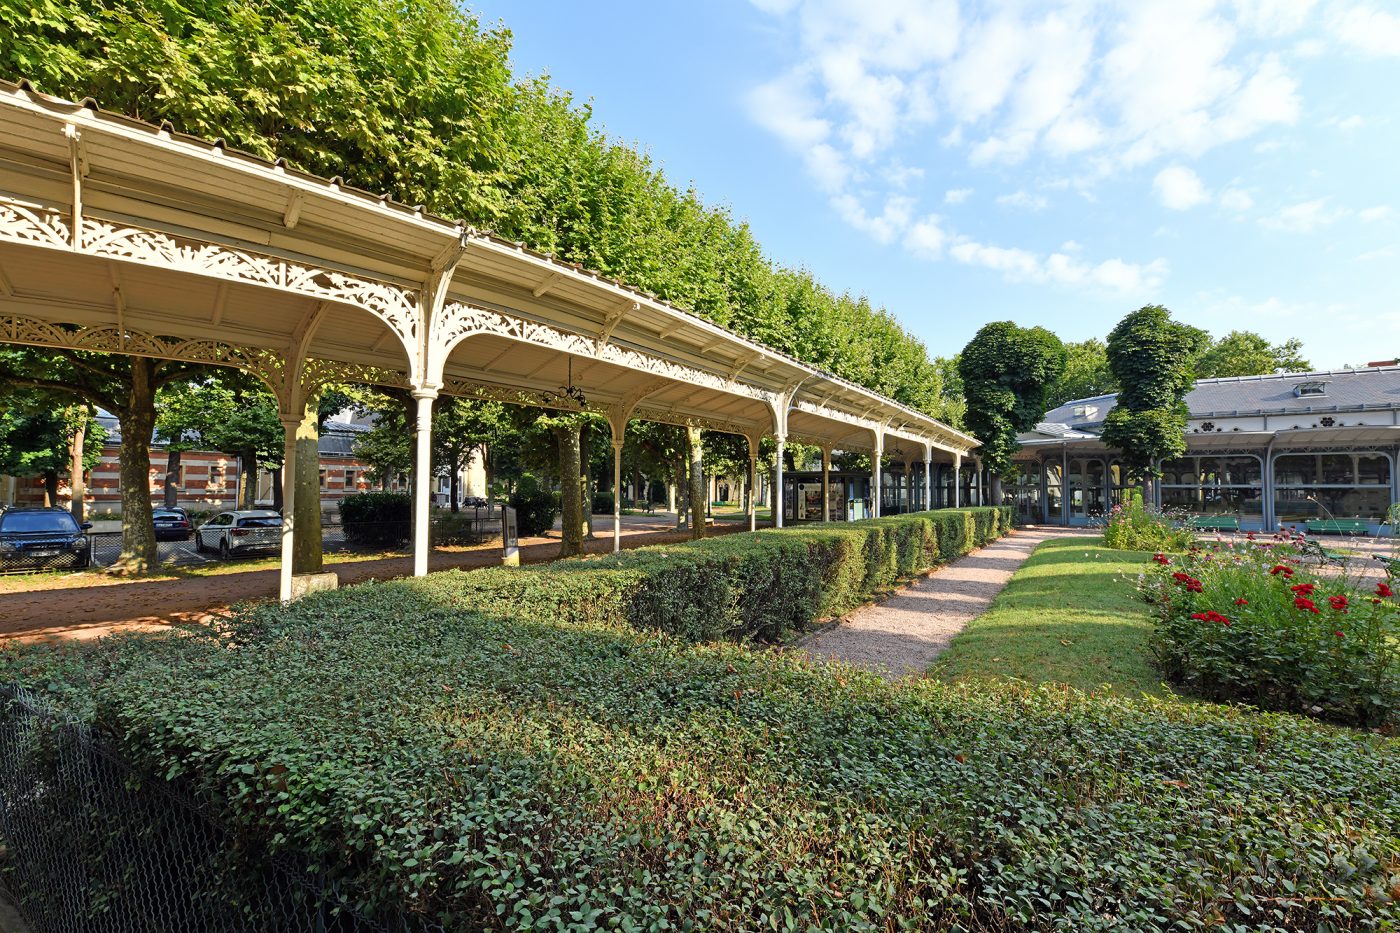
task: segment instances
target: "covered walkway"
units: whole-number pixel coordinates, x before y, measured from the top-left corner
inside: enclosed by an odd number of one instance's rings
[[[883,453],[897,449],[919,466],[927,503],[937,464],[957,474],[977,440],[882,396],[787,357],[615,281],[424,211],[233,151],[223,146],[0,81],[0,342],[237,367],[259,376],[277,396],[285,432],[283,557],[278,592],[291,598],[297,429],[324,386],[345,381],[397,388],[416,399],[414,574],[427,573],[432,402],[444,394],[603,414],[611,424],[616,481],[629,419],[687,425],[741,435],[748,439],[750,487],[756,485],[759,442],[774,438],[780,487],[784,443],[798,441],[833,450],[872,452],[872,484],[879,489]]]

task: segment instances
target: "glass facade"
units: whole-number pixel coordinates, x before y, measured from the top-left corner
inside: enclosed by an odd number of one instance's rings
[[[1040,463],[1021,463],[1010,487],[1015,505],[1015,511],[1018,521],[1032,523],[1043,522],[1041,486],[1042,474]]]
[[[1235,516],[1244,524],[1263,525],[1263,477],[1262,458],[1252,455],[1192,456],[1164,462],[1162,466],[1161,503],[1164,509],[1209,516]]]
[[[1289,453],[1279,454],[1274,457],[1274,507],[1276,521],[1282,524],[1304,523],[1310,520],[1361,519],[1374,523],[1382,521],[1391,501],[1392,464],[1388,455],[1374,451]]]

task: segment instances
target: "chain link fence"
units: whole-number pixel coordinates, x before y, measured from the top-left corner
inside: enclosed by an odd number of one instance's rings
[[[444,927],[414,915],[367,916],[348,905],[363,902],[349,884],[312,873],[287,856],[270,854],[259,842],[234,832],[218,818],[214,807],[172,783],[129,766],[88,727],[48,711],[35,696],[19,688],[0,687],[0,881],[33,933],[274,933],[439,933]]]

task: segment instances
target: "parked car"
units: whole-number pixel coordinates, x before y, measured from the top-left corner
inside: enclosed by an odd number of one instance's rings
[[[218,513],[194,532],[196,548],[200,552],[217,551],[221,557],[228,558],[263,551],[276,551],[280,546],[281,539],[282,517],[278,512],[269,510],[232,510]]]
[[[462,499],[462,506],[466,508],[489,508],[489,502],[486,498],[478,496],[467,496]]]
[[[168,507],[153,508],[153,522],[156,541],[188,541],[192,534],[193,526],[187,511],[182,508]]]
[[[0,513],[0,572],[65,568],[82,569],[89,566],[91,557],[89,540],[85,532],[92,524],[87,522],[79,524],[68,511],[60,508],[10,508]]]

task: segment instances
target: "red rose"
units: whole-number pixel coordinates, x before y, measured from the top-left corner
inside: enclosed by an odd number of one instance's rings
[[[1295,607],[1301,610],[1309,611],[1315,614],[1319,612],[1314,602],[1306,597],[1300,596],[1295,599],[1294,603]]]
[[[1235,605],[1243,606],[1248,605],[1248,601],[1245,597],[1240,597],[1235,600]]]
[[[1282,575],[1286,578],[1291,578],[1293,575],[1293,569],[1283,564],[1276,564],[1270,571],[1270,575]]]
[[[1170,564],[1170,559],[1163,553],[1155,553],[1152,559],[1154,561],[1161,565],[1165,566]]]
[[[1332,609],[1340,612],[1344,612],[1348,609],[1349,602],[1347,597],[1343,595],[1335,595],[1328,597],[1328,602]]]
[[[1311,596],[1315,588],[1315,584],[1307,583],[1295,585],[1289,588],[1295,593],[1302,596]]]
[[[1337,638],[1345,638],[1344,633],[1340,630],[1333,632]]]
[[[1384,598],[1392,597],[1394,593],[1390,586],[1385,582],[1383,581],[1378,583],[1374,591],[1377,596]]]

